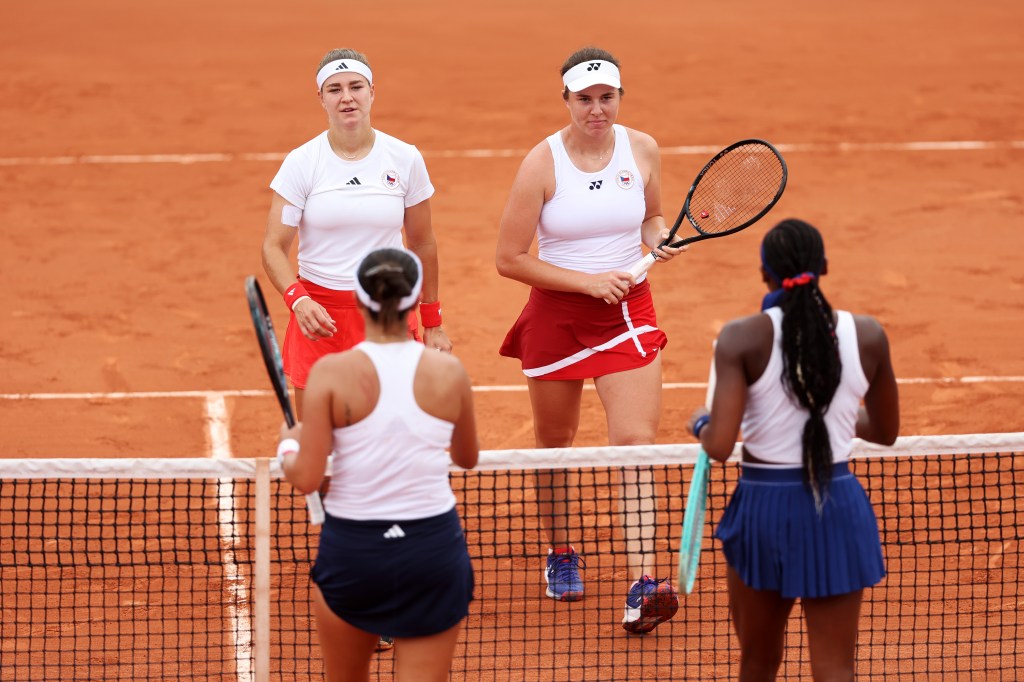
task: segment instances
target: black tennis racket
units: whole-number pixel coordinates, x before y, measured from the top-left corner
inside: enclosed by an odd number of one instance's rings
[[[286,422],[289,427],[294,426],[296,421],[289,395],[280,351],[269,312],[259,284],[254,276],[249,276],[245,282],[246,295],[255,330],[265,365]],[[306,497],[310,523],[316,525],[322,524],[324,520],[324,511],[319,492],[311,492]]]
[[[668,245],[675,248],[694,242],[733,234],[753,224],[766,214],[778,201],[786,187],[788,172],[784,158],[773,145],[761,139],[747,139],[732,144],[716,154],[700,171],[688,192],[683,207],[667,238],[660,243],[659,248]],[[652,251],[635,263],[628,271],[636,278],[644,273],[658,260]],[[676,233],[685,220],[697,231],[696,235],[676,241]]]

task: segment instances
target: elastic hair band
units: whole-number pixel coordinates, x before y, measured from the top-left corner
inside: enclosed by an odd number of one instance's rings
[[[785,289],[791,289],[797,286],[802,286],[807,284],[814,280],[817,276],[816,273],[810,272],[809,271],[800,274],[792,278],[787,278],[782,280],[782,287]]]
[[[416,265],[417,271],[417,277],[410,293],[402,298],[399,302],[398,308],[399,312],[404,312],[410,309],[418,301],[422,286],[423,279],[422,264],[419,258],[414,252],[402,249],[395,249],[402,251],[412,258]],[[380,312],[382,308],[380,303],[372,298],[364,289],[357,272],[355,280],[355,292],[358,299],[366,308],[374,312]],[[390,263],[382,263],[367,271],[364,275],[371,275],[395,267],[404,272],[399,265]]]
[[[372,85],[373,81],[371,69],[361,61],[353,59],[340,59],[328,63],[318,71],[316,79],[318,90],[322,89],[324,82],[333,75],[339,72],[353,72],[363,76]]]

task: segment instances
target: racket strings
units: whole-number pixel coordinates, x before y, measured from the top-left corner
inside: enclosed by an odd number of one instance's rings
[[[703,234],[717,234],[740,228],[759,217],[761,213],[774,203],[783,185],[785,174],[783,163],[774,150],[765,145],[752,143],[734,148],[717,158],[706,171],[695,188],[690,200],[689,213],[696,229]]]

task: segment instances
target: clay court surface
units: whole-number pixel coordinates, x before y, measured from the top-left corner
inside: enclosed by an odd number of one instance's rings
[[[528,295],[526,286],[498,277],[492,262],[498,219],[523,152],[566,122],[557,70],[567,53],[588,42],[606,46],[622,59],[626,94],[619,122],[647,131],[665,148],[663,191],[666,214],[673,219],[706,151],[752,135],[796,148],[786,152],[791,174],[786,194],[764,223],[730,239],[696,245],[686,257],[651,274],[661,323],[666,330],[665,382],[703,382],[711,341],[724,320],[756,310],[761,295],[756,246],[773,218],[801,216],[824,229],[831,271],[823,286],[835,306],[878,316],[889,331],[898,376],[929,381],[903,386],[903,434],[1015,431],[1024,427],[1024,353],[1020,352],[1024,304],[1024,118],[1023,8],[1016,2],[867,2],[844,8],[802,1],[775,6],[749,1],[698,6],[665,2],[626,9],[619,3],[401,3],[393,8],[324,2],[75,2],[42,0],[5,9],[0,108],[0,209],[7,241],[0,254],[6,301],[0,336],[2,394],[87,393],[89,399],[3,400],[0,451],[5,456],[201,456],[209,448],[203,398],[104,398],[107,392],[229,391],[267,388],[241,289],[246,274],[262,274],[259,252],[272,178],[284,154],[325,127],[312,79],[317,62],[330,47],[353,45],[369,55],[377,78],[373,125],[422,149],[437,191],[432,203],[440,251],[446,328],[478,387],[525,386],[516,361],[498,357],[497,347]],[[526,392],[479,392],[482,446],[491,449],[532,446],[532,426]],[[272,397],[227,397],[231,451],[238,457],[270,453],[278,417]],[[681,421],[702,398],[700,389],[666,391],[661,442],[686,442]],[[578,445],[601,444],[606,434],[595,394],[589,391]],[[985,142],[976,149],[912,149],[908,142]],[[286,309],[272,299],[282,330]],[[992,381],[964,384],[962,377],[994,377]]]
[[[474,381],[484,449],[532,448],[532,425],[525,382],[515,361],[499,357],[496,349],[527,298],[527,286],[498,277],[492,263],[498,220],[522,155],[542,138],[567,123],[557,70],[568,53],[588,43],[607,47],[622,60],[625,95],[619,122],[651,133],[663,147],[663,200],[671,222],[693,177],[714,150],[743,137],[763,137],[781,146],[791,169],[788,191],[767,219],[738,236],[697,244],[683,258],[652,270],[655,304],[670,341],[664,356],[666,391],[659,443],[689,442],[684,421],[703,395],[711,342],[724,321],[756,310],[763,292],[758,273],[757,245],[774,218],[803,217],[824,231],[831,270],[822,286],[835,307],[877,316],[888,331],[901,390],[904,435],[1024,431],[1024,80],[1024,6],[1018,0],[825,3],[800,0],[785,3],[575,2],[475,3],[454,1],[378,3],[155,0],[151,2],[38,0],[5,6],[0,58],[0,215],[6,240],[0,258],[5,303],[0,326],[0,457],[257,457],[272,454],[280,412],[268,389],[241,287],[247,274],[262,275],[260,247],[273,177],[285,153],[324,130],[312,75],[329,48],[353,46],[369,55],[377,81],[373,126],[420,147],[437,191],[431,203],[440,252],[445,326]],[[607,436],[596,394],[587,391],[578,445],[601,445]],[[279,331],[286,323],[284,304],[269,296]]]

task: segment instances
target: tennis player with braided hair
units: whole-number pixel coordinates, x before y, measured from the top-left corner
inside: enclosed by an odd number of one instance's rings
[[[716,382],[710,414],[702,407],[691,416],[691,429],[711,458],[725,462],[743,431],[742,475],[716,531],[725,552],[732,619],[741,647],[740,680],[774,680],[783,657],[786,622],[796,599],[802,600],[814,680],[852,680],[863,590],[881,581],[885,571],[876,517],[863,487],[847,465],[854,437],[889,446],[896,440],[899,427],[898,392],[885,331],[874,318],[833,310],[819,284],[828,269],[822,237],[816,228],[801,220],[787,219],[774,226],[763,239],[761,273],[769,289],[760,314],[733,320],[722,329],[715,349]]]
[[[657,324],[651,289],[645,275],[635,278],[628,269],[643,256],[642,245],[652,248],[661,262],[671,260],[681,249],[657,246],[668,236],[661,204],[661,167],[659,147],[651,135],[616,124],[623,94],[618,59],[602,48],[588,47],[573,52],[561,66],[561,95],[569,117],[569,124],[533,147],[521,164],[500,223],[496,257],[498,273],[531,286],[529,301],[502,344],[500,355],[518,358],[527,379],[533,413],[536,446],[542,448],[571,446],[579,426],[583,383],[592,378],[605,411],[609,440],[613,446],[655,443],[661,412],[661,352],[668,340]],[[622,625],[629,633],[646,634],[676,613],[679,601],[669,581],[658,577],[654,541],[656,499],[650,472],[626,466],[619,471],[619,516],[625,535],[631,585],[626,589]],[[567,512],[571,500],[564,470],[538,472],[536,488],[550,544],[544,573],[547,597],[565,602],[583,599],[585,586],[578,570],[586,564],[576,549],[581,539]],[[536,256],[530,250],[535,237],[538,243]]]
[[[419,259],[410,251],[389,248],[372,251],[358,266],[355,287],[357,306],[365,325],[366,339],[351,350],[321,358],[310,371],[303,422],[290,429],[284,428],[278,453],[287,479],[302,492],[316,491],[327,474],[333,481],[323,501],[327,516],[321,532],[318,556],[311,571],[317,628],[328,680],[368,680],[370,662],[381,631],[394,637],[395,680],[447,680],[459,631],[472,597],[474,582],[467,545],[448,478],[449,461],[468,470],[476,465],[479,453],[470,381],[460,361],[450,354],[426,351],[423,345],[408,338],[407,317],[418,303],[424,279]]]

